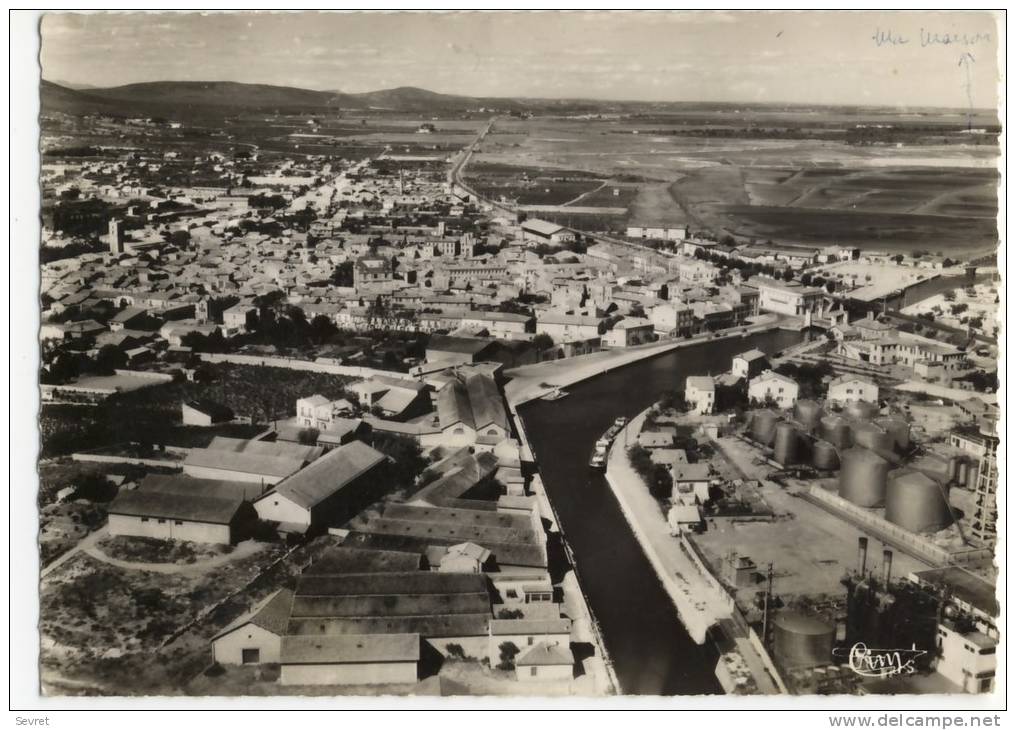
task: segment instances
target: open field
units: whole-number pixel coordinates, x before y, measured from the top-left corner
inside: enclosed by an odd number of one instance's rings
[[[705,218],[720,228],[738,236],[819,246],[840,244],[857,246],[863,249],[908,253],[917,248],[959,256],[994,249],[998,237],[993,219],[864,212],[851,210],[836,211],[820,209],[727,205],[710,210]]]
[[[485,192],[524,204],[561,205],[576,187],[555,188],[533,184],[548,178],[593,179],[606,184],[571,203],[578,206],[628,207],[626,219],[616,216],[588,221],[600,230],[622,228],[626,224],[684,225],[722,235],[820,246],[840,243],[878,250],[920,248],[957,253],[991,248],[996,241],[998,147],[992,134],[966,135],[962,115],[930,110],[908,114],[871,110],[698,109],[681,112],[595,118],[535,117],[529,120],[499,119],[464,173]],[[623,191],[623,205],[611,200],[614,185]],[[990,129],[991,119],[977,119]]]

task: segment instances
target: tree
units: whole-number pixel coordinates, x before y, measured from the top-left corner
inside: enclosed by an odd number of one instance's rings
[[[80,373],[81,368],[80,357],[71,353],[60,353],[49,366],[47,382],[57,384],[61,384],[75,379]]]
[[[665,391],[661,394],[658,402],[661,409],[666,410],[686,410],[687,405],[683,393],[679,390],[675,389]]]
[[[500,609],[497,614],[498,619],[516,619],[524,617],[524,612],[520,609]]]
[[[551,348],[555,345],[553,340],[547,333],[539,333],[533,338],[532,342],[535,348],[540,352]]]
[[[352,261],[347,261],[339,264],[334,270],[331,279],[332,283],[341,287],[352,287],[354,284],[354,278],[353,269],[354,265]]]
[[[116,369],[121,369],[127,366],[127,355],[113,345],[106,345],[99,349],[94,362],[93,369],[95,373],[102,375],[112,375]]]
[[[414,484],[417,476],[426,468],[427,462],[423,457],[419,443],[413,438],[375,431],[372,446],[390,458],[392,462],[390,466],[390,480],[396,489]]]
[[[794,271],[789,267],[783,270],[782,275],[783,280],[788,282],[794,279]]]
[[[665,301],[669,299],[669,288],[667,284],[663,284],[659,289],[658,298]]]
[[[312,446],[317,444],[320,431],[316,428],[304,428],[299,431],[298,436],[298,441],[300,444]]]
[[[520,652],[520,648],[510,641],[499,644],[499,655],[500,661],[497,666],[498,669],[507,670],[511,670],[515,668],[515,658]]]
[[[331,319],[325,315],[319,314],[312,319],[309,325],[312,338],[319,343],[323,342],[337,333],[338,329]]]
[[[198,366],[195,370],[193,378],[195,383],[204,384],[208,384],[215,381],[217,376],[215,369],[210,365],[205,363]]]

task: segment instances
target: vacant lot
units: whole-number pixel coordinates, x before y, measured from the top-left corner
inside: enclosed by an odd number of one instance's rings
[[[842,595],[841,579],[846,571],[856,566],[858,529],[812,504],[791,495],[787,490],[772,482],[762,480],[760,492],[778,517],[772,522],[741,521],[736,518],[710,518],[707,532],[695,537],[696,544],[703,549],[715,574],[723,575],[722,562],[730,554],[750,557],[763,573],[770,562],[774,566],[774,593],[785,600],[795,596]],[[751,464],[758,451],[734,438],[723,438],[721,442],[725,451],[753,478],[759,468]],[[894,551],[893,574],[904,575],[929,567],[899,551]],[[745,606],[754,598],[756,591],[764,589],[764,584],[760,582],[738,591],[738,601]]]
[[[153,538],[117,535],[104,538],[97,544],[97,548],[104,554],[113,559],[139,563],[191,565],[207,560],[231,554],[236,546],[205,543],[157,539]]]
[[[291,551],[281,544],[260,543],[253,556],[245,551],[217,567],[205,570],[183,565],[178,573],[152,572],[122,569],[80,554],[47,576],[40,588],[41,669],[44,689],[49,694],[171,695],[192,693],[186,686],[211,665],[210,637],[252,606],[283,586],[292,586],[294,579],[313,559],[339,543],[338,538],[323,536]]]

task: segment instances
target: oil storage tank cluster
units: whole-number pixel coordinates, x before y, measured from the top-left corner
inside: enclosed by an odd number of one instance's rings
[[[876,419],[875,424],[891,436],[894,448],[898,451],[902,452],[909,448],[910,444],[910,425],[908,421],[899,416],[887,416],[887,417]]]
[[[890,468],[889,462],[874,452],[864,448],[856,447],[842,453],[839,480],[839,496],[860,507],[869,508],[881,506],[886,502],[888,473]]]
[[[862,422],[854,425],[852,429],[853,441],[856,446],[861,446],[877,453],[886,454],[892,454],[894,443],[893,436],[875,424]]]
[[[774,412],[770,410],[762,410],[755,412],[751,422],[751,435],[752,439],[765,445],[771,445],[775,439],[777,425],[779,421],[779,416]]]
[[[796,462],[798,451],[798,430],[793,423],[785,422],[781,422],[775,427],[774,446],[774,452],[773,457],[776,462],[786,466]]]
[[[773,619],[773,648],[776,661],[785,670],[789,670],[829,665],[832,661],[832,653],[835,637],[835,626],[824,621],[795,612],[781,612]]]
[[[835,447],[827,441],[820,440],[813,443],[812,454],[812,464],[816,469],[826,471],[832,471],[838,469],[840,465],[840,460],[839,455]]]
[[[847,420],[837,415],[831,414],[820,419],[819,434],[821,438],[828,442],[838,449],[844,449],[849,448],[852,444],[852,436],[850,424]]]
[[[805,433],[814,433],[819,426],[823,413],[821,404],[813,400],[798,400],[794,406],[794,418],[799,421]]]
[[[886,506],[885,519],[905,529],[915,533],[936,532],[947,527],[953,523],[953,516],[948,501],[948,486],[919,471],[901,471],[895,473],[889,485],[886,497]]]
[[[870,421],[877,412],[877,408],[872,404],[865,401],[854,401],[847,404],[844,408],[844,412],[848,417],[857,421]]]

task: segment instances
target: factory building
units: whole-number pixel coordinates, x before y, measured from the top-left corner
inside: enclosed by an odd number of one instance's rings
[[[529,219],[520,224],[524,241],[536,243],[541,243],[560,246],[575,241],[575,234],[563,226],[539,219]]]
[[[348,517],[384,485],[374,474],[386,461],[386,456],[359,441],[354,441],[335,449],[314,462],[307,468],[278,483],[274,488],[255,501],[254,506],[261,519],[276,522],[301,532],[312,526],[326,526]]]

